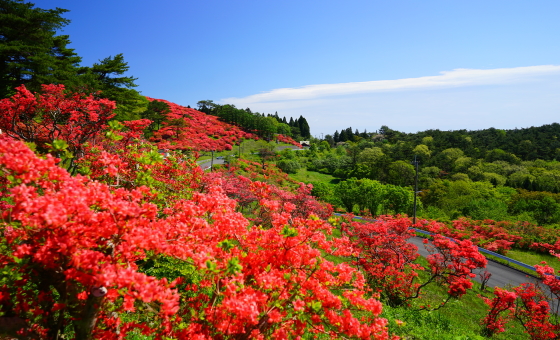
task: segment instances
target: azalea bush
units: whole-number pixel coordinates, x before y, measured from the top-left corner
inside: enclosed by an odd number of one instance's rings
[[[488,335],[504,332],[507,323],[515,321],[520,323],[530,338],[535,340],[556,339],[560,338],[560,320],[559,316],[560,296],[560,276],[556,276],[554,269],[545,264],[536,266],[540,282],[536,283],[526,283],[509,290],[496,288],[492,299],[483,297],[484,302],[490,307],[487,316],[482,320],[483,332]],[[558,257],[557,253],[551,253]]]
[[[448,223],[424,220],[419,221],[415,227],[421,229],[434,233],[438,233],[456,239],[468,239],[480,247],[506,255],[508,250],[514,247],[520,249],[533,249],[545,253],[547,253],[552,250],[560,251],[560,239],[556,230],[538,226],[525,222],[520,221],[516,222],[485,220],[473,220],[466,218],[461,218]]]
[[[560,336],[560,326],[558,319],[557,311],[551,310],[551,308],[554,304],[558,305],[558,298],[554,298],[554,303],[546,294],[546,290],[535,284],[529,283],[516,287],[511,291],[496,288],[494,299],[484,298],[484,300],[490,308],[488,314],[482,321],[484,334],[490,335],[504,332],[507,323],[516,321],[521,324],[530,338],[535,340],[556,339]]]
[[[430,254],[427,258],[430,268],[425,268],[414,261],[418,258],[417,247],[407,241],[415,236],[410,219],[403,217],[382,216],[372,222],[354,222],[344,223],[341,227],[344,233],[348,235],[360,251],[355,262],[364,272],[369,283],[374,289],[379,290],[386,301],[393,306],[408,304],[411,300],[419,297],[423,288],[430,284],[436,283],[447,288],[448,297],[438,308],[444,305],[452,298],[458,298],[464,295],[467,289],[472,288],[473,269],[486,267],[487,261],[474,244],[468,240],[453,240],[435,233],[432,240],[425,239],[424,244]],[[420,279],[419,272],[424,270],[428,273],[425,278]]]
[[[137,121],[111,122],[110,127],[103,138],[99,138],[97,144],[86,146],[86,155],[77,161],[79,173],[114,187],[133,189],[144,185],[150,188],[155,195],[151,202],[156,204],[160,207],[166,207],[179,198],[190,198],[194,190],[201,191],[204,172],[195,162],[196,155],[186,155],[176,152],[168,152],[166,157],[160,153],[156,146],[142,139],[143,131],[150,123],[148,119]]]
[[[205,176],[208,178],[217,178],[221,179],[221,186],[226,194],[237,201],[239,210],[245,212],[249,219],[256,224],[270,226],[273,218],[273,214],[279,210],[284,211],[287,203],[290,203],[294,207],[291,211],[292,217],[301,217],[306,218],[312,215],[318,216],[323,219],[327,219],[332,216],[333,210],[330,204],[320,202],[311,195],[312,185],[306,185],[302,183],[295,189],[280,188],[269,183],[258,181],[253,181],[243,176],[230,172],[218,172]]]
[[[0,100],[0,129],[4,134],[24,141],[33,143],[43,152],[58,148],[53,144],[57,141],[64,141],[64,146],[57,149],[67,149],[76,157],[83,157],[83,147],[86,142],[95,142],[95,139],[106,126],[108,122],[114,115],[113,111],[116,107],[115,103],[107,99],[100,99],[93,96],[78,93],[66,92],[64,85],[54,85],[42,85],[42,93],[32,93],[22,85],[16,88],[16,94],[11,97]]]
[[[187,339],[244,338],[287,338],[312,333],[353,338],[388,338],[386,320],[379,317],[383,307],[368,287],[362,274],[347,263],[334,264],[322,255],[349,256],[355,251],[348,239],[332,237],[332,226],[314,215],[296,215],[296,205],[288,201],[280,202],[267,198],[267,186],[261,184],[258,199],[270,217],[269,225],[253,225],[235,210],[236,203],[224,194],[219,177],[199,189],[195,184],[189,198],[178,197],[164,205],[160,204],[158,186],[132,185],[128,188],[109,185],[81,175],[73,176],[56,164],[57,160],[50,155],[40,158],[21,142],[2,136],[0,140],[0,187],[2,210],[0,256],[4,274],[0,285],[2,312],[13,319],[20,337],[58,338],[62,333],[71,334],[78,339],[101,338],[122,338],[131,332]],[[172,277],[150,275],[149,261],[174,260],[188,274]],[[89,162],[91,173],[108,183],[113,183],[113,177],[131,165],[105,160],[113,170],[96,172],[96,162],[108,158],[101,153]],[[133,151],[125,163],[139,157]]]
[[[294,141],[291,137],[280,134],[276,135],[276,140],[279,142],[290,144],[297,146],[301,148],[301,144],[298,142]]]

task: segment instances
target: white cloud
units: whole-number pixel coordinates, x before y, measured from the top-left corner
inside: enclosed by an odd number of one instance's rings
[[[230,103],[241,107],[250,106],[251,104],[283,101],[306,100],[327,97],[393,91],[419,89],[436,89],[465,86],[507,84],[529,81],[543,75],[560,74],[560,65],[543,65],[526,67],[491,69],[486,70],[478,69],[459,69],[441,72],[441,75],[391,80],[381,80],[362,82],[310,85],[297,88],[287,88],[275,89],[270,91],[241,98],[226,98],[220,101],[224,103]]]
[[[403,132],[413,132],[431,129],[453,130],[462,129],[476,130],[492,127],[505,129],[536,126],[558,122],[560,109],[560,66],[554,65],[537,66],[483,70],[471,69],[459,69],[443,72],[439,75],[415,78],[334,84],[311,85],[298,88],[278,89],[241,98],[226,98],[219,102],[233,104],[241,108],[250,107],[253,111],[268,113],[277,112],[281,116],[298,118],[301,114],[307,119],[314,135],[327,134],[350,126],[355,129],[373,131],[384,125]]]

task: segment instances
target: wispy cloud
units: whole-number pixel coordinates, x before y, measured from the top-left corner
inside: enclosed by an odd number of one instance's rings
[[[242,107],[253,105],[252,104],[306,100],[330,97],[372,93],[402,91],[420,89],[436,89],[482,85],[512,84],[531,81],[537,79],[541,76],[547,76],[556,74],[560,75],[560,65],[542,65],[525,67],[490,69],[458,69],[443,72],[439,75],[391,80],[381,80],[361,82],[310,85],[297,88],[281,88],[240,98],[226,98],[221,100],[222,103],[230,103]]]
[[[351,126],[360,130],[372,131],[385,124],[399,131],[411,132],[433,129],[480,129],[492,127],[507,129],[511,128],[535,126],[557,122],[560,109],[560,65],[555,65],[536,66],[482,70],[476,69],[459,69],[443,72],[439,75],[404,79],[334,84],[311,85],[299,88],[285,88],[239,98],[226,98],[219,102],[233,104],[240,108],[250,107],[253,111],[268,113],[278,112],[279,116],[296,117],[302,115],[307,118],[313,133],[329,133]]]

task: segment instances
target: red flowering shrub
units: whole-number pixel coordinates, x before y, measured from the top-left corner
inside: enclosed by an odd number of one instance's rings
[[[474,221],[466,218],[462,218],[454,221],[450,224],[432,221],[421,221],[414,227],[435,233],[439,233],[451,238],[471,240],[475,244],[483,248],[500,253],[505,255],[512,246],[521,249],[533,249],[544,252],[548,252],[551,250],[560,250],[560,239],[555,230],[537,226],[523,221],[515,222],[486,220],[480,221]]]
[[[110,129],[103,138],[98,138],[96,145],[85,147],[85,156],[76,162],[80,173],[86,175],[90,178],[112,186],[133,189],[145,185],[151,187],[153,192],[158,194],[152,198],[152,203],[156,203],[160,207],[165,207],[178,199],[191,197],[193,191],[201,191],[201,182],[204,172],[196,163],[193,156],[189,157],[176,152],[166,152],[166,158],[154,146],[143,139],[143,131],[152,121],[144,119],[135,121],[126,121],[121,123],[111,122]]]
[[[299,217],[292,214],[296,207],[290,202],[276,202],[269,198],[267,185],[257,183],[259,200],[271,216],[268,228],[253,226],[240,214],[235,212],[235,202],[224,195],[217,179],[205,185],[205,193],[192,192],[189,199],[175,198],[161,209],[151,201],[158,200],[158,185],[151,187],[131,185],[131,189],[115,188],[82,176],[73,177],[57,166],[54,157],[38,158],[24,144],[5,137],[0,137],[0,191],[3,204],[0,244],[0,261],[6,273],[0,291],[3,312],[19,319],[23,326],[20,334],[50,339],[59,337],[62,331],[71,326],[76,338],[122,338],[136,330],[148,335],[186,339],[237,338],[294,338],[310,332],[334,337],[388,339],[386,320],[379,318],[382,306],[369,292],[361,273],[345,263],[336,264],[324,259],[323,254],[349,256],[354,252],[348,239],[331,237],[332,226],[312,215]],[[165,276],[158,278],[148,275],[146,262],[169,257],[188,270],[172,281]],[[125,153],[122,163],[108,154],[91,161],[91,172],[97,176],[112,176],[131,165]],[[104,173],[96,168],[98,160],[116,168]],[[161,174],[159,184],[170,178]]]
[[[486,258],[479,252],[477,247],[469,240],[453,240],[438,234],[434,234],[431,243],[424,239],[425,246],[432,254],[426,258],[430,264],[431,278],[438,280],[449,288],[448,291],[449,296],[459,297],[465,294],[467,289],[472,288],[472,283],[469,279],[477,276],[471,272],[477,268],[485,268],[487,263]]]
[[[273,164],[269,164],[263,169],[262,164],[257,162],[241,158],[239,158],[226,169],[220,169],[219,172],[226,173],[226,172],[241,175],[253,181],[258,181],[265,182],[291,192],[295,192],[300,186],[300,182],[293,179],[286,173],[281,170]]]
[[[533,243],[531,246],[532,249],[538,250],[543,252],[556,253],[560,253],[560,239],[559,237],[555,244],[544,243],[546,242],[537,243]]]
[[[416,246],[406,240],[414,236],[414,231],[410,229],[410,221],[406,218],[393,218],[381,216],[376,222],[366,223],[354,222],[342,225],[342,229],[356,244],[360,250],[356,263],[366,275],[367,280],[374,290],[380,290],[382,296],[390,305],[395,306],[402,304],[414,296],[420,284],[415,281],[418,275],[417,270],[425,269],[414,262],[418,255]]]
[[[46,144],[51,144],[56,140],[64,140],[68,145],[68,150],[78,157],[82,157],[83,145],[98,135],[100,131],[104,129],[108,120],[114,116],[115,103],[106,99],[96,99],[92,96],[65,92],[64,85],[43,85],[43,93],[33,94],[22,85],[16,89],[16,94],[10,98],[0,100],[0,129],[9,136],[28,142],[33,142],[41,149],[45,151],[50,148]]]
[[[515,313],[516,319],[520,321],[523,326],[532,339],[536,340],[557,339],[556,335],[560,335],[558,325],[554,325],[550,322],[551,314],[548,302],[545,295],[541,289],[533,284],[526,283],[513,289],[518,297]]]
[[[497,287],[494,290],[495,297],[492,299],[481,297],[490,308],[487,316],[483,319],[484,333],[487,335],[491,335],[504,332],[506,323],[512,318],[515,308],[515,302],[517,295],[513,292]]]
[[[297,146],[301,148],[301,144],[298,142],[294,141],[291,137],[280,134],[279,133],[276,137],[277,141],[290,144]]]
[[[518,287],[513,288],[513,291],[496,288],[494,293],[495,295],[494,299],[488,299],[483,297],[485,303],[489,305],[490,309],[487,315],[483,320],[484,329],[488,335],[503,332],[507,321],[514,319],[521,323],[527,334],[533,339],[539,340],[550,339],[557,339],[560,335],[560,325],[558,317],[558,311],[560,299],[560,277],[555,276],[554,269],[545,265],[543,266],[536,266],[539,277],[542,283],[537,284],[525,283]],[[507,314],[501,317],[502,312]]]
[[[23,143],[0,137],[0,167],[2,171],[1,191],[8,208],[2,212],[2,240],[0,260],[12,279],[2,289],[12,308],[7,312],[22,318],[28,325],[28,330],[44,338],[52,338],[72,319],[77,338],[89,338],[101,305],[104,300],[116,311],[128,309],[127,305],[123,298],[148,302],[159,301],[158,314],[164,321],[177,311],[179,295],[171,289],[170,283],[147,276],[136,271],[135,261],[143,257],[148,249],[158,250],[166,238],[165,224],[155,222],[157,211],[155,206],[145,201],[146,187],[130,191],[119,189],[112,192],[108,186],[79,177],[72,177],[64,170],[55,166],[55,160],[49,155],[44,159],[37,158]],[[98,326],[107,328],[110,317],[99,321]]]
[[[217,172],[207,175],[208,178],[220,178],[222,182],[222,188],[227,195],[238,202],[240,211],[244,211],[248,213],[248,218],[256,224],[270,226],[274,214],[279,209],[289,211],[292,217],[298,217],[307,218],[312,214],[325,220],[331,216],[333,211],[331,205],[317,201],[311,194],[312,186],[300,183],[299,187],[292,192],[264,182],[256,181],[252,181],[246,177],[229,172]]]
[[[406,241],[415,235],[411,228],[411,221],[407,218],[382,216],[373,222],[369,223],[352,222],[348,225],[343,225],[343,231],[349,235],[359,250],[359,255],[356,262],[364,271],[370,283],[376,289],[380,290],[389,303],[393,305],[399,305],[419,296],[421,289],[430,283],[437,282],[447,287],[449,296],[445,303],[452,297],[459,297],[465,294],[472,286],[471,278],[476,276],[470,272],[477,268],[485,268],[487,261],[479,252],[477,247],[467,240],[461,241],[454,241],[438,234],[433,235],[433,241],[425,240],[425,247],[432,254],[426,257],[431,267],[427,269],[430,274],[425,282],[417,282],[418,271],[425,269],[413,262],[418,256],[416,247]]]

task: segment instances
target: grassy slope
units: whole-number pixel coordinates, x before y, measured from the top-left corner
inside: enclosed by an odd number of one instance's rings
[[[306,183],[317,182],[322,182],[326,183],[335,184],[341,180],[331,175],[319,173],[320,172],[309,171],[304,168],[298,170],[297,174],[290,174],[290,177],[298,181]]]

